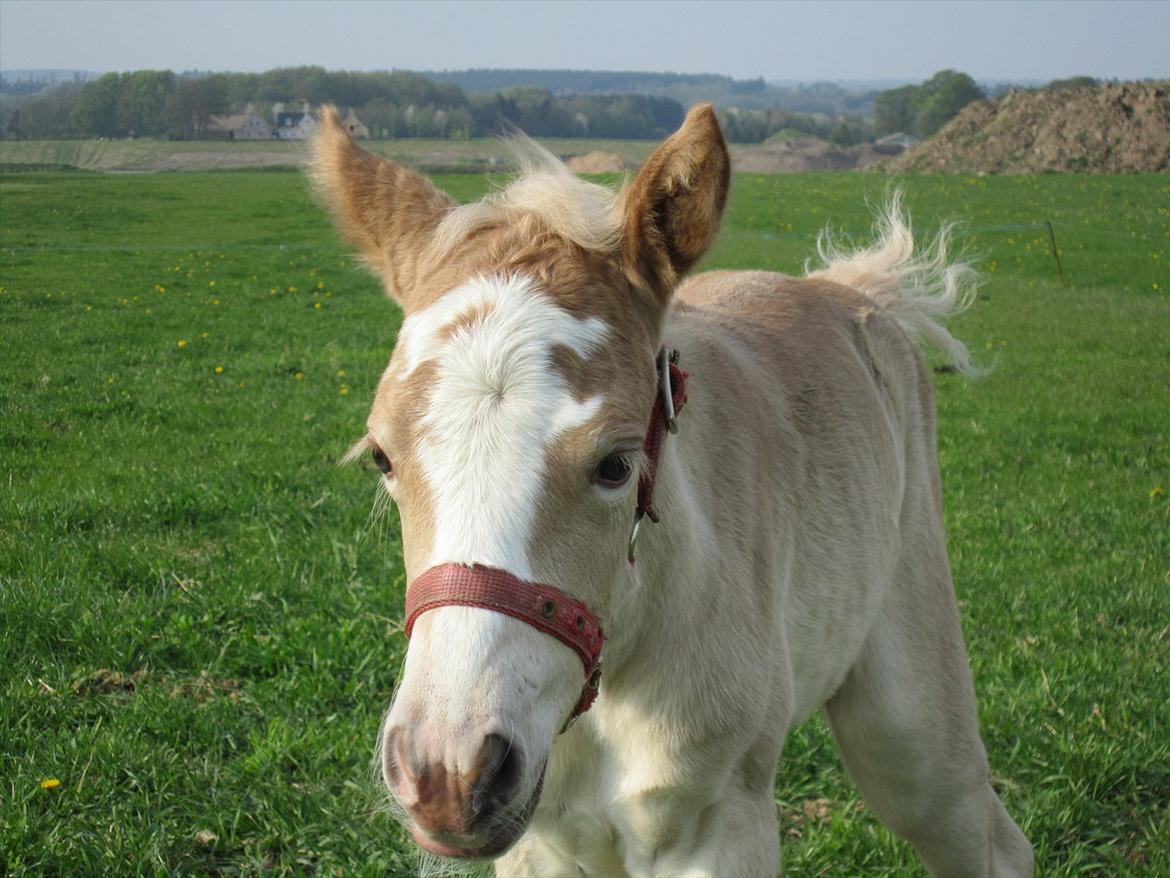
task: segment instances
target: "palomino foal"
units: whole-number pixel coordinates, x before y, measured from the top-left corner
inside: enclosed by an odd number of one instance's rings
[[[393,355],[379,384],[363,441],[400,511],[407,582],[408,647],[403,678],[379,737],[381,772],[421,848],[444,857],[493,858],[503,876],[776,876],[780,867],[774,779],[786,733],[823,706],[843,757],[870,807],[940,876],[1030,875],[1033,851],[991,788],[944,542],[931,382],[911,335],[937,341],[965,368],[965,351],[936,320],[963,303],[964,271],[945,262],[945,238],[922,258],[894,205],[873,248],[853,254],[823,253],[827,265],[801,279],[763,272],[714,272],[683,280],[716,235],[729,183],[729,156],[711,107],[698,107],[619,194],[582,181],[540,151],[508,189],[462,207],[414,172],[364,152],[348,137],[334,109],[325,110],[315,146],[315,177],[338,223],[406,314]],[[685,396],[675,436],[665,424]],[[679,351],[677,369],[658,354]]]

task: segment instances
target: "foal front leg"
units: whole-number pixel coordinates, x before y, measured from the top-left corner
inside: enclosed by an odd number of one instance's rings
[[[623,806],[626,827],[623,832],[626,870],[631,878],[775,878],[780,870],[777,811],[773,795],[737,789],[725,792],[721,800],[689,813],[680,815],[676,796],[670,791],[649,794]]]

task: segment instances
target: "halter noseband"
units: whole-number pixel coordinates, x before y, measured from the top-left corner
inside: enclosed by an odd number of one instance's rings
[[[601,652],[604,639],[599,619],[584,604],[552,586],[524,581],[504,570],[478,565],[444,564],[430,568],[412,582],[407,592],[405,633],[409,639],[418,616],[430,610],[451,605],[478,607],[511,616],[554,637],[576,652],[584,665],[586,681],[569,722],[589,709],[596,697],[601,674]]]
[[[597,696],[601,673],[601,655],[604,638],[600,621],[583,602],[550,585],[524,581],[504,570],[485,566],[449,563],[434,566],[420,574],[409,586],[406,598],[404,629],[408,640],[419,616],[430,610],[445,606],[465,606],[482,608],[513,617],[559,640],[579,656],[584,666],[586,680],[580,696],[562,731],[592,706]],[[643,447],[648,462],[639,478],[637,506],[628,549],[629,563],[634,564],[634,553],[642,519],[648,516],[652,522],[659,522],[659,515],[653,504],[653,490],[665,432],[677,433],[676,416],[686,401],[687,373],[678,368],[678,351],[667,354],[664,347],[657,357],[659,391],[656,395]]]

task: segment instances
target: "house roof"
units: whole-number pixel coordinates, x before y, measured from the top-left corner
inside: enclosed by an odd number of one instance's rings
[[[209,117],[209,127],[224,130],[232,130],[242,128],[250,118],[250,114],[243,114],[219,115],[213,115]]]

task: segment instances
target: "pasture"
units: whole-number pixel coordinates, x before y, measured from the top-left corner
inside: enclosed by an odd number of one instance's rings
[[[394,512],[371,521],[375,472],[335,462],[361,431],[374,387],[394,340],[400,316],[340,245],[296,173],[218,173],[161,175],[13,174],[0,176],[0,663],[0,874],[412,874],[416,855],[403,830],[380,811],[368,761],[402,658],[403,575]],[[975,382],[937,373],[940,452],[952,563],[995,782],[1048,876],[1170,873],[1170,404],[1170,181],[1164,176],[1002,178],[926,177],[901,180],[918,229],[956,218],[967,225],[955,236],[979,261],[986,278],[978,304],[952,326],[992,374]],[[866,812],[819,717],[790,735],[776,784],[786,875],[922,875],[910,851]],[[888,184],[884,176],[736,176],[723,234],[704,266],[799,270],[824,224],[862,235]],[[489,180],[466,174],[436,180],[461,200],[482,194]],[[1052,221],[1069,286],[1057,274],[1043,222]]]

